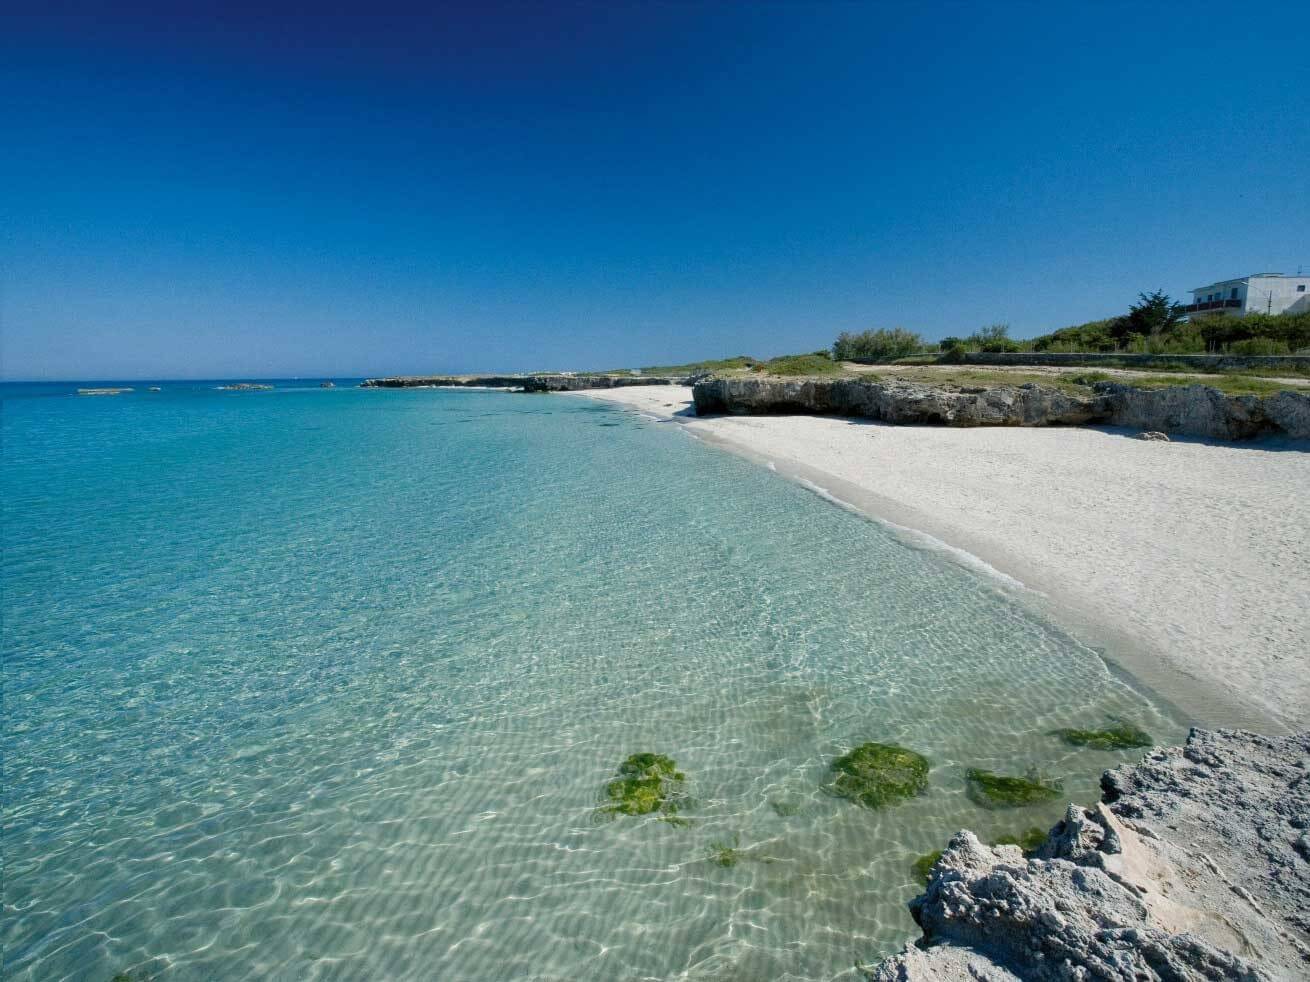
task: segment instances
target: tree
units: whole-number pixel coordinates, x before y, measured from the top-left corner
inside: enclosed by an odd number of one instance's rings
[[[1139,293],[1139,303],[1130,306],[1129,317],[1129,332],[1151,337],[1156,337],[1170,332],[1181,320],[1180,307],[1172,301],[1170,297],[1160,289],[1150,294]]]

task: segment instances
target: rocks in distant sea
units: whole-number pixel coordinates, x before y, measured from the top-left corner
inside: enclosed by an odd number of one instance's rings
[[[275,387],[271,384],[239,382],[241,383],[229,383],[215,387],[221,391],[272,391]]]
[[[528,392],[578,391],[582,390],[637,386],[687,384],[684,377],[591,374],[583,375],[557,373],[553,374],[488,376],[405,376],[369,379],[361,383],[362,388],[409,388],[464,387],[520,389]]]
[[[1184,746],[1151,751],[1140,763],[1105,772],[1103,802],[1089,809],[1070,804],[1065,817],[1029,857],[1013,846],[986,847],[970,832],[959,832],[930,867],[928,888],[909,905],[923,938],[862,975],[881,982],[1008,980],[1132,980],[1182,982],[1297,978],[1310,975],[1310,865],[1303,851],[1310,822],[1310,732],[1276,739],[1239,731],[1192,730]]]
[[[129,387],[92,387],[88,388],[79,388],[76,393],[81,396],[114,396],[133,392],[135,388]]]
[[[327,381],[323,381],[318,384],[320,388],[328,389],[335,388],[335,383],[329,380]]]

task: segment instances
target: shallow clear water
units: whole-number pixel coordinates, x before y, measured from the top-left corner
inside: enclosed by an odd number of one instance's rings
[[[4,407],[4,978],[105,980],[126,969],[167,979],[831,978],[891,951],[916,933],[903,904],[918,891],[909,864],[964,825],[990,836],[1058,819],[1062,805],[990,813],[967,800],[961,776],[970,765],[1064,777],[1068,798],[1094,800],[1100,771],[1119,755],[1070,749],[1047,731],[1123,716],[1170,740],[1181,727],[1082,647],[981,577],[924,552],[772,473],[690,439],[676,427],[574,398],[479,392],[292,389],[236,394],[178,385],[111,398],[70,397],[71,387],[10,387]],[[933,760],[929,794],[876,813],[822,793],[831,758],[863,740],[898,741]],[[696,800],[685,829],[645,817],[595,821],[597,798],[625,755],[646,749],[675,756]],[[736,840],[742,859],[727,869],[708,860],[712,843]]]

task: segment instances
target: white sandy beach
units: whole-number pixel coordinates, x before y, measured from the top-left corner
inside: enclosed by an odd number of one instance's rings
[[[696,418],[682,414],[675,418],[694,434],[774,465],[787,476],[810,482],[872,516],[920,531],[968,552],[1045,597],[1034,601],[1202,724],[1305,727],[1310,717],[1310,448],[1281,449],[1277,445],[1139,441],[1125,433],[1083,428],[985,428],[903,427],[843,419],[805,416]],[[618,404],[670,419],[690,406],[690,388],[633,387],[575,394]]]

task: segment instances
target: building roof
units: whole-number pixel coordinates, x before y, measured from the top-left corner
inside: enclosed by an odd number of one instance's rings
[[[1187,292],[1198,292],[1223,284],[1246,282],[1253,279],[1266,278],[1310,279],[1310,275],[1297,274],[1291,275],[1274,272],[1261,272],[1212,282],[1201,287],[1192,288]]]

